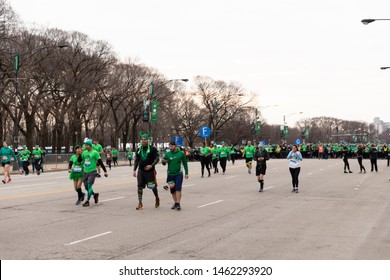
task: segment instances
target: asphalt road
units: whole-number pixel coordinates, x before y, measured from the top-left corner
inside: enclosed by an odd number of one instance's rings
[[[137,203],[136,181],[129,166],[116,167],[111,170],[108,178],[97,178],[93,189],[100,194],[100,202],[87,208],[75,205],[76,195],[67,172],[63,171],[26,176],[14,175],[11,183],[0,186],[0,259],[28,260],[33,259],[90,259],[94,260],[161,259],[199,260],[208,259],[230,260],[259,259],[277,260],[390,259],[390,184],[388,180],[390,169],[384,161],[379,161],[379,172],[370,172],[369,162],[365,160],[367,174],[358,174],[357,160],[349,160],[353,174],[343,174],[343,163],[341,159],[321,160],[303,160],[300,177],[300,194],[291,193],[291,182],[287,160],[269,160],[265,181],[265,192],[259,194],[257,180],[254,174],[248,175],[244,161],[237,161],[234,167],[229,161],[226,174],[214,174],[209,178],[200,178],[200,163],[189,163],[190,178],[184,181],[181,211],[171,210],[172,200],[170,193],[161,188],[165,181],[166,167],[157,165],[161,207],[154,208],[154,195],[147,188],[144,193],[144,209],[140,211],[135,210]]]

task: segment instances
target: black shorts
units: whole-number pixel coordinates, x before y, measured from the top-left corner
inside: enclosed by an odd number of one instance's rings
[[[263,165],[261,166],[256,166],[256,176],[263,175],[267,174],[266,173],[266,171],[267,167]]]
[[[253,159],[254,158],[246,158],[246,163],[252,163]]]
[[[157,187],[156,172],[155,170],[148,170],[150,171],[140,170],[139,168],[137,176],[138,185],[137,183],[138,188],[145,188],[145,187],[148,183],[149,182],[154,182],[156,187]]]
[[[4,167],[6,165],[10,165],[10,162],[2,162],[2,167]]]

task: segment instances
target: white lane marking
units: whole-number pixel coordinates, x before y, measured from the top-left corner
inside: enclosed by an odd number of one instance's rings
[[[263,188],[266,189],[264,190],[274,188],[274,186],[270,186],[268,187]]]
[[[308,175],[312,175],[314,173],[308,173]]]
[[[126,197],[118,197],[114,198],[102,200],[99,200],[99,202],[104,202],[116,200],[120,199],[124,199]]]
[[[217,200],[219,201],[212,202],[204,205],[198,206],[198,208],[202,208],[208,206],[222,202],[224,200]]]
[[[194,186],[196,184],[189,184],[187,185],[183,185],[183,187]]]
[[[96,238],[112,233],[112,231],[110,231],[96,235],[83,239],[75,241],[65,244],[65,246],[72,245],[86,241],[92,239]]]
[[[237,176],[231,176],[223,178],[226,180],[227,179],[235,178]]]
[[[50,183],[44,183],[38,184],[22,185],[15,186],[13,185],[12,187],[8,187],[0,188],[0,190],[9,189],[15,189],[19,188],[32,187],[38,186],[49,185],[55,185],[59,183],[57,182],[52,182]]]
[[[323,171],[325,169],[320,169],[320,171]]]

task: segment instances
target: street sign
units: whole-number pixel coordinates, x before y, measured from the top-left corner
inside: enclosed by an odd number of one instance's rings
[[[211,133],[211,129],[210,128],[206,126],[202,126],[199,130],[199,133],[200,137],[205,139],[210,137]]]
[[[20,57],[19,53],[16,53],[14,60],[14,68],[16,75],[19,71],[20,65]]]
[[[153,123],[157,123],[158,119],[158,106],[159,104],[157,100],[155,100],[151,102],[151,122]]]
[[[173,136],[172,138],[172,142],[173,141],[175,142],[177,146],[183,146],[183,136]]]
[[[296,145],[298,145],[302,144],[302,140],[300,139],[296,139],[295,142]]]

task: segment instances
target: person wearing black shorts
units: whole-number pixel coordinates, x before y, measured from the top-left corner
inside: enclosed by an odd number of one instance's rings
[[[263,143],[259,143],[258,148],[259,149],[255,152],[254,159],[257,163],[256,168],[256,174],[259,184],[260,182],[260,187],[259,192],[263,192],[264,186],[264,177],[266,173],[267,166],[266,165],[266,161],[270,159],[269,154],[265,148]]]
[[[141,144],[136,153],[133,176],[137,177],[138,197],[139,202],[136,210],[143,210],[142,196],[143,198],[143,190],[146,186],[153,191],[153,193],[155,196],[155,206],[157,209],[160,205],[160,200],[158,195],[156,173],[155,166],[159,161],[159,155],[156,147],[151,146],[148,141],[148,135],[144,134],[141,137]],[[138,172],[137,174],[137,169],[139,166]]]

